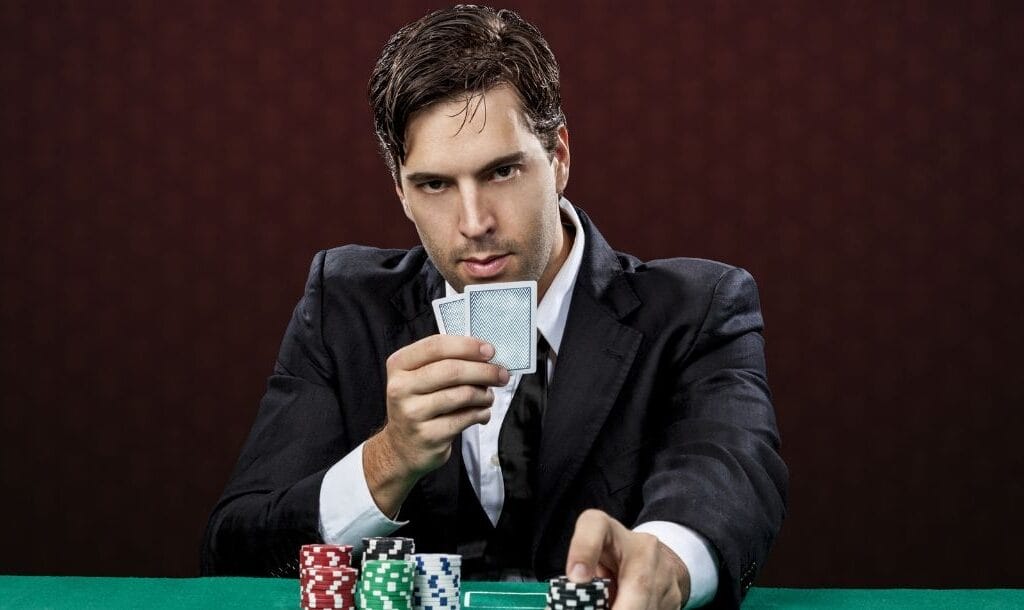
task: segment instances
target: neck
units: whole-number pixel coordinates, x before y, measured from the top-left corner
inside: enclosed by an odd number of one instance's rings
[[[574,234],[563,224],[559,225],[560,231],[556,238],[554,253],[547,266],[544,273],[538,282],[538,302],[542,300],[548,289],[556,276],[567,259],[573,244]]]

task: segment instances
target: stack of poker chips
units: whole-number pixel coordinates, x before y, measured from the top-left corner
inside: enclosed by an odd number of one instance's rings
[[[352,565],[353,549],[351,545],[310,544],[302,546],[300,550],[300,567],[348,567]]]
[[[414,567],[413,610],[460,610],[461,555],[441,554],[417,554],[412,556]]]
[[[405,560],[390,560],[364,559],[362,566],[362,576],[359,582],[359,607],[364,610],[412,610],[413,578],[413,563]]]
[[[546,610],[607,610],[610,606],[609,602],[611,583],[609,579],[596,578],[586,583],[575,583],[563,576],[551,579],[547,599]]]
[[[411,555],[415,553],[415,544],[413,538],[389,537],[372,537],[363,539],[365,550],[363,554],[363,561],[372,560],[396,560],[403,561],[408,560]]]
[[[355,592],[359,571],[350,566],[353,547],[346,545],[325,545],[305,545],[301,547],[299,556],[300,568],[300,599],[303,610],[314,608],[338,608],[346,610],[356,610]]]

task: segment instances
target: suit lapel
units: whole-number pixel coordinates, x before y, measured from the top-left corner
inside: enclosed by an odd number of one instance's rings
[[[641,304],[626,280],[619,260],[583,212],[578,210],[586,235],[586,250],[574,290],[567,322],[548,395],[547,408],[544,415],[540,461],[539,495],[544,499],[534,540],[539,540],[561,495],[579,471],[618,397],[641,343],[642,334],[618,320]]]
[[[391,303],[401,315],[401,321],[387,330],[388,355],[407,345],[433,334],[439,333],[431,304],[432,300],[444,296],[444,280],[430,261],[424,257],[421,271],[392,296]],[[439,538],[455,540],[455,532],[460,473],[462,466],[461,435],[453,441],[451,457],[444,465],[421,478],[415,488],[422,497],[425,506],[437,515],[436,524],[448,533]]]
[[[436,321],[433,315],[431,301],[444,295],[444,280],[421,248],[413,249],[407,257],[410,266],[419,265],[418,271],[410,272],[410,278],[389,298],[397,316],[392,318],[393,322],[385,329],[385,338],[388,355],[407,345],[438,332]]]

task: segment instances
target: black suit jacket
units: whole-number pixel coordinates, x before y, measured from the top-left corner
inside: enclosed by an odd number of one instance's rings
[[[761,316],[755,283],[746,271],[708,260],[676,259],[645,262],[612,250],[584,213],[579,212],[587,242],[544,414],[539,478],[540,520],[532,536],[535,570],[539,577],[561,574],[576,518],[585,508],[600,508],[628,526],[657,519],[679,523],[702,533],[712,544],[720,561],[720,580],[715,605],[737,606],[763,563],[784,516],[788,472],[779,455],[779,439],[765,375]],[[252,430],[225,491],[210,517],[202,555],[204,574],[294,575],[298,545],[319,541],[319,489],[326,470],[385,424],[386,357],[398,349],[437,331],[430,301],[444,294],[444,281],[421,247],[406,251],[349,246],[316,254],[304,294],[294,312]],[[401,509],[409,524],[395,534],[415,537],[422,552],[453,552],[456,539],[456,505],[462,460],[458,441],[449,461],[417,484]]]

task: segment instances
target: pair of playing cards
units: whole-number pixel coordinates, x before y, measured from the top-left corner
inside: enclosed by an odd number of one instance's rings
[[[433,305],[439,331],[444,334],[473,336],[491,344],[495,350],[495,356],[489,361],[507,369],[510,374],[530,374],[536,372],[537,324],[537,286],[535,281],[514,282],[473,285],[466,286],[463,294],[434,300]]]

